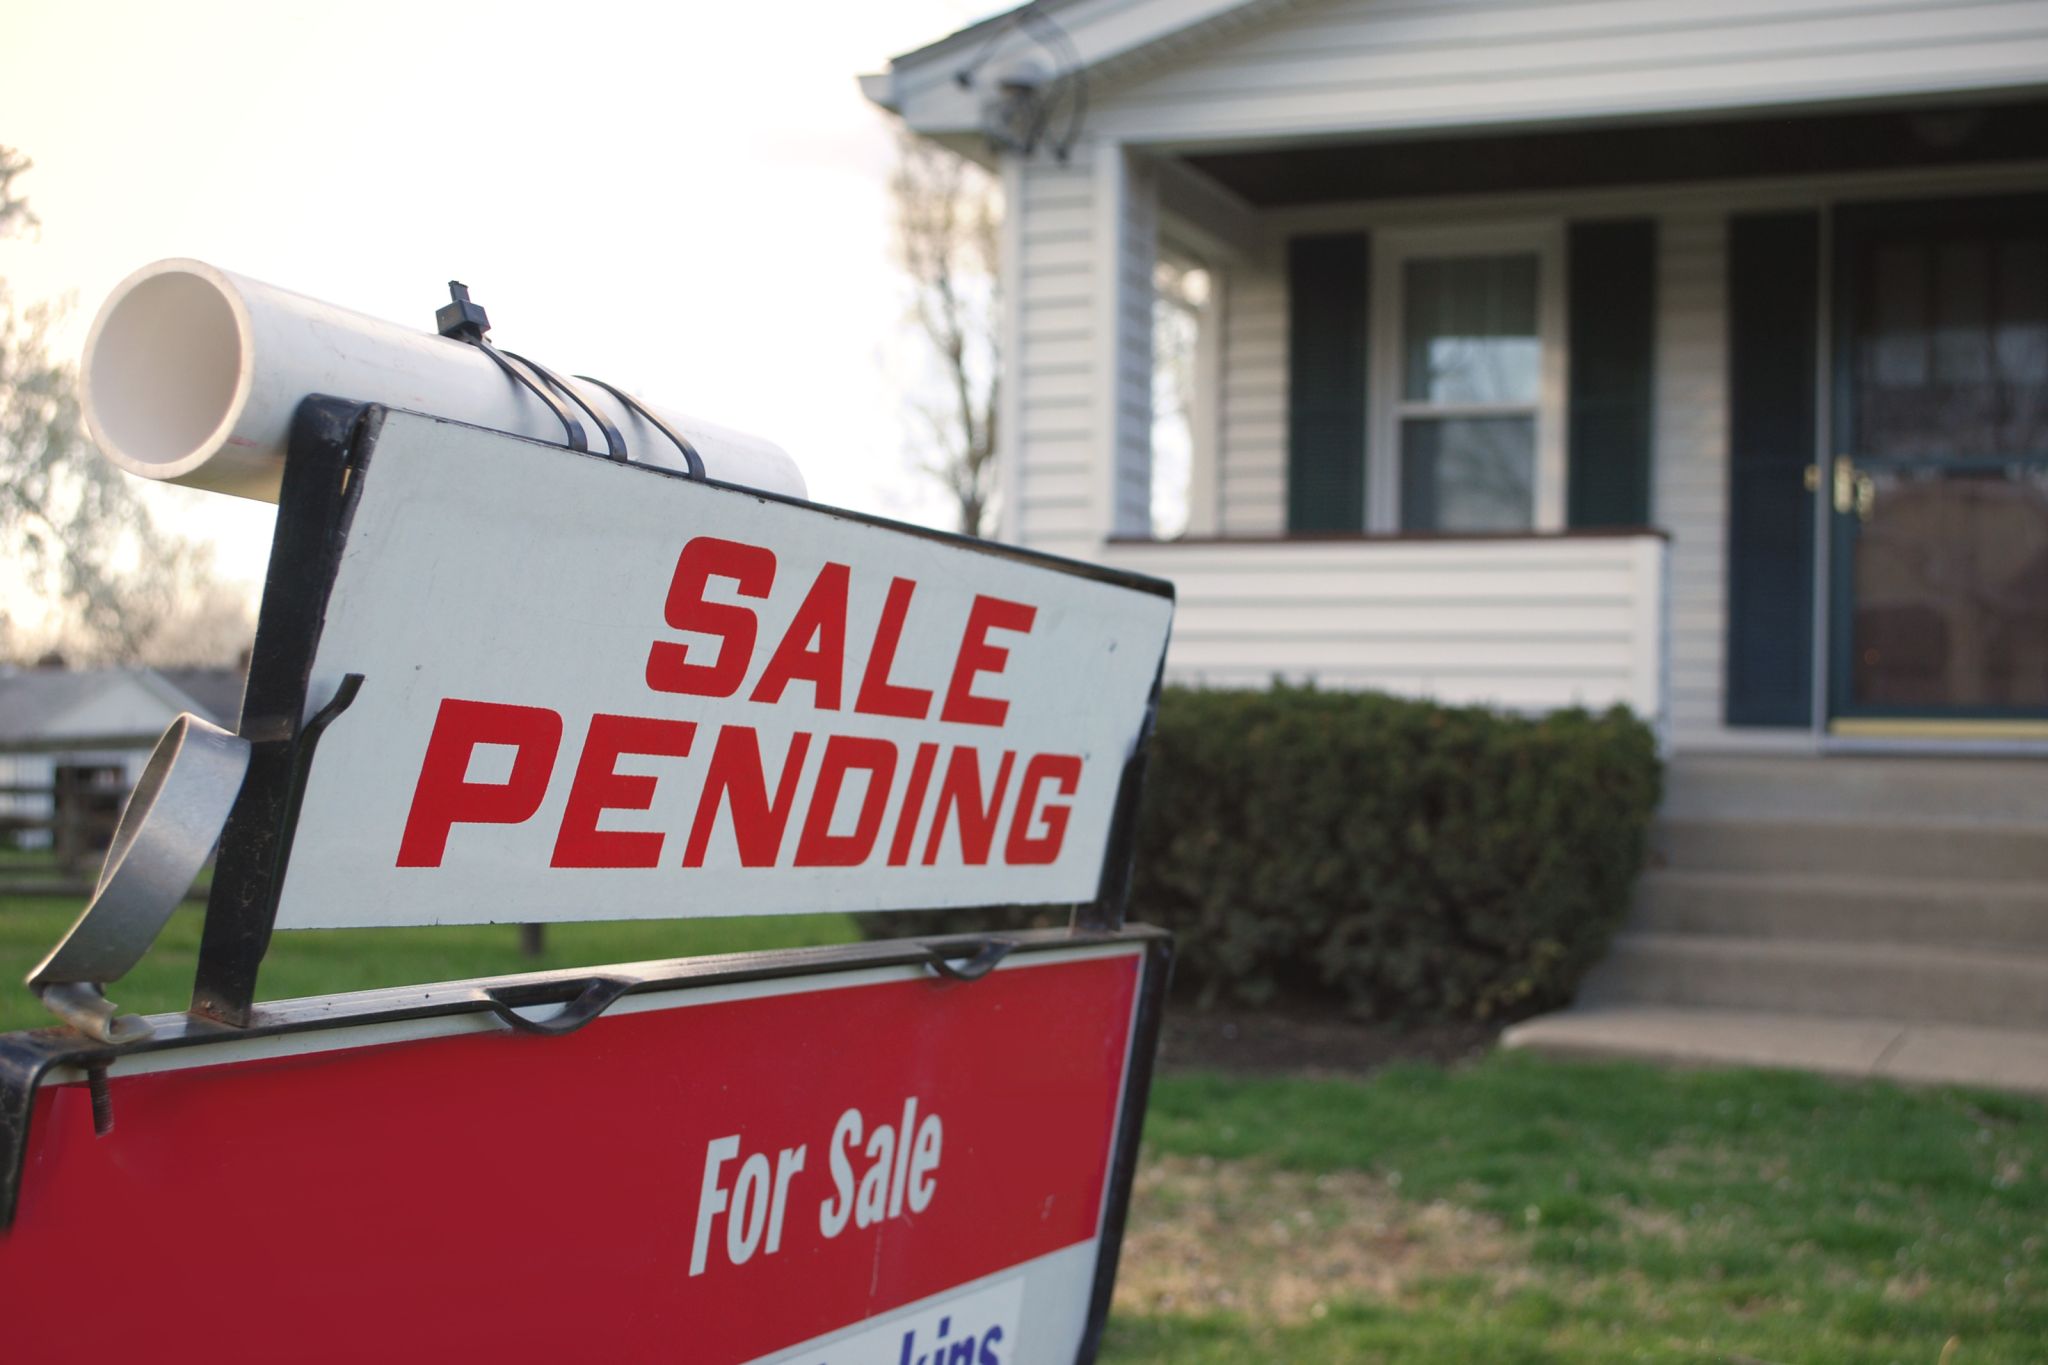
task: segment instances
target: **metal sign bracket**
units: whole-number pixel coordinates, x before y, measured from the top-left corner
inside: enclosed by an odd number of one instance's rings
[[[103,1043],[127,1042],[146,1035],[149,1027],[135,1016],[120,1016],[103,989],[135,966],[151,946],[210,855],[242,785],[251,754],[248,742],[186,712],[175,719],[152,753],[119,821],[92,897],[68,933],[28,976],[28,985],[54,1014],[87,1036]]]

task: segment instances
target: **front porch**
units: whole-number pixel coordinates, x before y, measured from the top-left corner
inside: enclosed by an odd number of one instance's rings
[[[1596,128],[1272,144],[1247,152],[1084,142],[1067,159],[1008,159],[1010,350],[1003,535],[1034,546],[1166,573],[1182,585],[1172,676],[1213,684],[1302,679],[1523,708],[1620,702],[1655,720],[1676,750],[2048,752],[2048,268],[2048,163],[2020,158],[2048,142],[2048,102],[1715,120],[1611,122]],[[1154,275],[1160,260],[1205,273],[1184,427],[1167,433],[1155,408]],[[1978,423],[1961,441],[1917,447],[1894,415],[1915,407]],[[1593,594],[1544,598],[1543,576],[1606,553],[1609,577]],[[1506,598],[1485,577],[1493,563],[1540,566]],[[1900,314],[1899,292],[1917,279],[1931,298]],[[1187,447],[1186,467],[1155,457],[1162,438]],[[1632,551],[1589,549],[1593,537],[1636,543]],[[1974,390],[1942,370],[1979,369]],[[1488,587],[1461,595],[1445,572]]]
[[[1147,344],[1123,338],[1109,460],[1065,465],[1061,397],[1067,343],[1045,351],[1063,268],[1039,276],[1030,172],[1024,173],[1016,535],[1175,580],[1180,596],[1169,676],[1201,686],[1260,686],[1275,678],[1520,709],[1623,704],[1657,724],[1671,757],[1670,788],[1631,922],[1572,1010],[1518,1026],[1509,1043],[1561,1053],[1805,1067],[1845,1075],[2048,1090],[2048,804],[2048,258],[2048,167],[2029,161],[1814,168],[1802,177],[1555,186],[1493,136],[1473,170],[1431,167],[1419,142],[1347,150],[1396,171],[1380,197],[1313,203],[1334,185],[1361,192],[1331,148],[1180,158],[1122,148],[1087,184],[1120,194],[1118,302],[1094,313],[1120,329],[1148,319],[1152,261],[1161,253],[1211,274],[1197,357],[1184,533],[1158,538],[1158,429],[1138,412]],[[1682,125],[1633,129],[1632,175],[1650,175],[1649,147],[1720,146],[1720,166],[1784,155],[1750,129],[1729,144]],[[1626,136],[1531,134],[1527,147],[1590,175],[1581,139],[1612,149]],[[1818,156],[1832,119],[1819,115],[1786,130]],[[1862,152],[1912,142],[1906,113]],[[1228,202],[1211,170],[1271,202]],[[2048,132],[2048,107],[2005,110],[2006,117]],[[1461,194],[1398,193],[1464,175]],[[1462,285],[1440,265],[1485,265]]]

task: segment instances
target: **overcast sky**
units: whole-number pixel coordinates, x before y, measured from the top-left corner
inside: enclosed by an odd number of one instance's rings
[[[796,457],[817,500],[930,520],[944,511],[910,471],[897,377],[906,369],[903,288],[887,261],[888,118],[859,96],[854,77],[1000,7],[977,0],[870,0],[857,4],[455,4],[429,0],[113,2],[7,0],[0,4],[0,141],[31,156],[36,168],[18,182],[43,224],[37,237],[0,244],[0,271],[21,301],[76,296],[64,344],[74,355],[102,298],[130,270],[161,257],[191,256],[365,312],[429,329],[450,277],[464,279],[492,315],[493,339],[562,370],[597,374],[677,409],[776,440]],[[271,509],[185,490],[152,490],[161,516],[217,544],[224,570],[260,579]]]

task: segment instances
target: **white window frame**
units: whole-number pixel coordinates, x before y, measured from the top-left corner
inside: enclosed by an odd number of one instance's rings
[[[1400,523],[1400,422],[1407,409],[1426,407],[1435,415],[1456,415],[1443,404],[1409,404],[1403,396],[1405,266],[1410,260],[1490,255],[1533,254],[1537,259],[1539,382],[1536,404],[1535,478],[1532,531],[1557,532],[1566,527],[1566,436],[1565,229],[1562,219],[1492,224],[1390,229],[1373,233],[1369,311],[1367,483],[1367,531],[1388,534],[1409,530]],[[1494,405],[1475,404],[1473,412],[1488,412]]]

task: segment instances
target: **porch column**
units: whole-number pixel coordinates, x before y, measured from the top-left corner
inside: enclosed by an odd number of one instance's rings
[[[1094,524],[1103,536],[1146,535],[1150,532],[1154,276],[1157,253],[1158,217],[1157,183],[1149,165],[1119,144],[1107,141],[1094,148],[1094,184],[1096,308],[1092,341],[1095,380],[1093,429],[1095,444]]]
[[[1030,547],[1085,558],[1098,557],[1107,535],[1144,533],[1149,527],[1152,355],[1152,275],[1157,235],[1156,191],[1148,169],[1115,143],[1083,142],[1064,163],[1044,151],[1005,163],[1006,219],[1004,237],[1004,394],[998,434],[1005,538]]]

